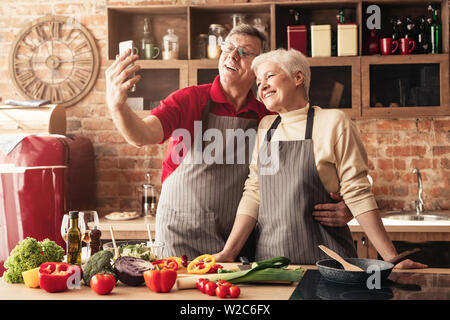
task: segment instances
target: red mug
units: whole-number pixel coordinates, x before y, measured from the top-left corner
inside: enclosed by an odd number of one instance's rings
[[[382,55],[390,55],[394,53],[398,48],[398,41],[394,40],[391,38],[382,38],[380,41],[380,50]],[[393,47],[394,45],[394,49]]]
[[[402,55],[406,55],[411,53],[414,49],[415,45],[415,41],[409,38],[401,38],[400,40],[399,38],[400,44],[400,52]]]

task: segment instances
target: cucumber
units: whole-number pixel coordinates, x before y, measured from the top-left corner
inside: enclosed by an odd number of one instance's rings
[[[251,264],[252,269],[257,268],[257,269],[272,268],[281,268],[289,265],[290,261],[287,257],[281,256],[277,257],[276,257],[265,260],[254,262]]]

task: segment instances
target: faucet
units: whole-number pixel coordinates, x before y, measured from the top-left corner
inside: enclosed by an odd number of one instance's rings
[[[412,172],[413,173],[417,174],[418,188],[418,200],[415,200],[415,204],[416,214],[418,215],[423,213],[424,211],[424,202],[422,197],[423,191],[423,187],[421,174],[419,169],[418,168],[414,168]]]

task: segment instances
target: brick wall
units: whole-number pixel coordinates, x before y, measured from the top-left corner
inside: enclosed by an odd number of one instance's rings
[[[0,72],[0,96],[4,100],[10,98],[21,98],[15,90],[9,77],[8,66],[8,55],[14,38],[27,22],[47,14],[70,15],[76,11],[80,13],[82,24],[90,30],[96,40],[101,56],[101,67],[98,79],[93,89],[82,101],[67,109],[68,125],[68,133],[89,137],[94,144],[96,157],[98,210],[101,215],[117,210],[129,211],[136,207],[136,189],[145,181],[145,174],[149,172],[158,192],[160,191],[160,169],[166,145],[149,146],[138,148],[128,145],[116,130],[105,105],[105,73],[107,30],[106,5],[117,5],[175,4],[176,0],[148,1],[116,1],[94,0],[89,1],[35,0],[12,1],[2,0],[0,4]],[[370,161],[370,173],[374,180],[374,192],[381,208],[394,209],[411,208],[413,202],[417,197],[417,182],[411,171],[416,166],[420,168],[423,174],[425,207],[430,209],[441,208],[450,209],[450,117],[436,117],[432,118],[386,120],[358,120],[357,124],[368,152]],[[217,0],[209,0],[206,2],[217,3]],[[247,2],[228,0],[224,2]],[[187,3],[183,0],[178,0],[178,3]]]

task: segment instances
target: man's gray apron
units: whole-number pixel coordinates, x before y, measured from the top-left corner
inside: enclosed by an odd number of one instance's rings
[[[252,133],[252,139],[245,139],[245,143],[233,137],[224,140],[220,151],[216,145],[203,144],[203,150],[207,150],[208,146],[216,146],[215,150],[222,153],[223,164],[217,163],[208,164],[203,161],[199,163],[194,160],[201,150],[195,150],[195,143],[178,166],[163,183],[156,216],[156,240],[165,242],[164,256],[178,256],[186,254],[190,260],[202,254],[212,254],[222,250],[231,231],[235,219],[237,208],[243,193],[245,181],[249,172],[249,158],[252,152],[258,120],[233,117],[217,116],[210,113],[211,101],[210,99],[202,113],[202,136],[206,129],[218,130],[225,139],[228,129],[231,134],[238,128]],[[254,256],[254,235],[249,240],[241,254],[250,257]],[[226,162],[227,150],[231,155],[231,161]],[[238,152],[244,153],[243,158],[237,159]],[[239,165],[238,160],[244,161]],[[234,146],[234,151],[229,150]]]
[[[260,205],[258,221],[258,234],[256,246],[256,261],[278,256],[288,257],[295,264],[315,264],[318,260],[328,258],[317,246],[322,244],[332,249],[344,257],[357,257],[349,227],[327,227],[322,225],[313,218],[312,212],[315,204],[334,202],[320,180],[315,163],[313,149],[312,130],[314,115],[314,110],[311,106],[308,111],[305,140],[270,142],[274,131],[282,119],[278,116],[267,133],[266,138],[260,150],[258,161],[258,176],[260,188]],[[274,164],[278,166],[275,173],[268,170],[269,166]],[[266,154],[278,159],[272,159],[272,164],[268,163]],[[278,147],[278,156],[274,151]]]

